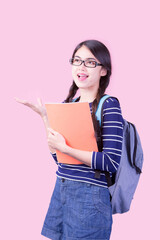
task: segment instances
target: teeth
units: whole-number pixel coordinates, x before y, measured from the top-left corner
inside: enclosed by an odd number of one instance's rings
[[[78,74],[78,77],[88,77],[88,75],[80,74]]]

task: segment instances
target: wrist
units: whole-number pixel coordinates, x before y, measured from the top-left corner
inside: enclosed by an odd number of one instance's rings
[[[62,152],[65,154],[69,155],[71,152],[71,147],[66,144],[65,145]]]
[[[49,122],[47,116],[43,116],[42,119],[43,122],[47,129],[48,128],[50,127]]]
[[[48,119],[47,115],[42,115],[41,117],[43,121],[48,121]]]

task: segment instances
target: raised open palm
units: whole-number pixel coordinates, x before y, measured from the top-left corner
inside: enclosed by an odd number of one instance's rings
[[[50,132],[52,131],[48,129],[50,128],[48,119],[46,109],[42,102],[43,101],[39,98],[37,98],[37,102],[38,103],[34,104],[31,102],[24,100],[20,100],[22,99],[15,98],[15,99],[17,102],[22,104],[28,107],[30,107],[30,108],[41,116],[45,126],[47,137],[48,145],[51,152],[54,153],[55,151],[54,146],[53,148],[54,143],[52,137],[53,139],[53,133]]]
[[[34,103],[24,100],[20,100],[22,99],[15,98],[16,101],[20,103],[25,105],[26,106],[30,107],[33,111],[37,112],[42,118],[45,117],[47,117],[47,114],[45,106],[43,104],[41,99],[39,98],[37,98],[37,104],[32,104]]]

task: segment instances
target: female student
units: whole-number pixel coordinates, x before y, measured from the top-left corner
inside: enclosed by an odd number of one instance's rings
[[[67,145],[64,137],[60,134],[49,127],[46,110],[40,99],[38,99],[38,104],[34,104],[29,102],[17,99],[17,101],[29,107],[39,114],[42,118],[46,129],[49,148],[52,155],[58,166],[56,183],[42,230],[42,235],[54,240],[94,240],[109,240],[112,226],[112,210],[107,182],[104,171],[108,171],[111,177],[116,173],[120,160],[121,156],[123,132],[123,120],[119,103],[116,98],[110,97],[105,102],[102,109],[103,113],[102,138],[102,151],[95,152],[85,151],[73,148]],[[110,80],[111,72],[111,60],[109,51],[104,44],[96,40],[88,40],[78,44],[74,51],[71,59],[73,83],[72,84],[65,102],[72,102],[78,89],[79,91],[79,97],[76,101],[89,103],[91,113],[94,125],[96,127],[96,119],[95,114],[99,101],[104,94]],[[83,163],[78,165],[73,165],[58,163],[55,150],[58,150],[81,161]],[[95,173],[98,169],[100,172],[100,177],[96,178]]]

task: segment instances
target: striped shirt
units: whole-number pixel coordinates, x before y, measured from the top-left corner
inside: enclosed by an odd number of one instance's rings
[[[108,171],[110,172],[110,176],[117,171],[120,161],[122,149],[123,131],[123,120],[119,103],[116,98],[110,97],[104,102],[103,107],[103,114],[102,135],[102,139],[103,147],[102,152],[95,152],[95,150],[92,154],[92,162],[90,167],[84,164],[74,165],[58,163],[56,155],[51,153],[58,166],[58,170],[56,172],[57,177],[65,178],[71,180],[85,182],[93,184],[104,187],[108,187],[106,179],[105,174],[101,172],[100,174],[100,178],[98,179],[95,178],[95,170]],[[91,114],[92,112],[92,103],[89,103]]]

